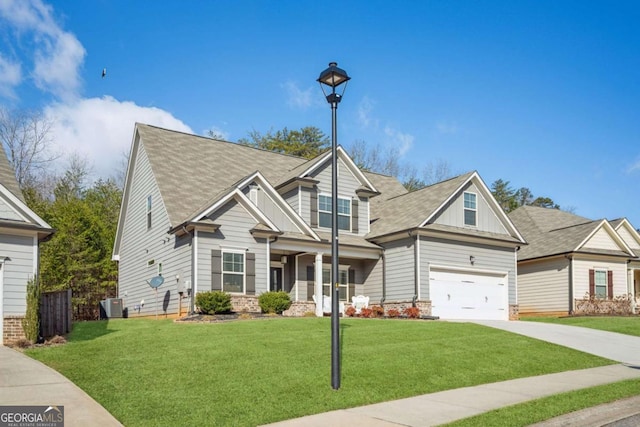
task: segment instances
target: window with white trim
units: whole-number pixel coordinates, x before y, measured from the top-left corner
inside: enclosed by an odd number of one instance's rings
[[[244,253],[236,252],[222,252],[222,291],[232,293],[244,293],[245,269],[245,258]]]
[[[349,295],[348,271],[348,267],[339,267],[338,277],[339,289],[339,301],[350,301],[351,295]],[[331,296],[331,269],[329,266],[328,268],[324,267],[322,272],[323,282],[323,295],[327,296]]]
[[[325,195],[318,195],[318,223],[320,227],[331,228],[332,224],[332,197]],[[338,229],[347,231],[351,231],[351,200],[347,198],[342,198],[338,197],[338,206],[337,211],[338,215],[337,219],[338,223]]]
[[[608,284],[607,280],[608,272],[605,270],[595,270],[594,275],[595,294],[596,298],[600,298],[604,299],[607,298],[607,288]]]
[[[147,198],[146,205],[146,211],[147,229],[150,229],[152,225],[152,197],[150,194]]]
[[[477,195],[474,193],[464,192],[464,224],[470,226],[477,226]]]

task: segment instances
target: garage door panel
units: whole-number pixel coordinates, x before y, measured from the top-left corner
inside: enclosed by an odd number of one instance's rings
[[[504,276],[479,275],[463,272],[453,272],[431,271],[430,294],[432,305],[432,315],[445,319],[508,319],[506,282]]]

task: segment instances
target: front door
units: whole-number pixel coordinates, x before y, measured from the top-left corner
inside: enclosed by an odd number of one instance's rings
[[[283,271],[282,267],[270,267],[270,291],[283,291]]]

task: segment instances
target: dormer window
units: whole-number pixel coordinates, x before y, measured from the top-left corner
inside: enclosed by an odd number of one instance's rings
[[[332,196],[320,195],[318,197],[318,216],[319,220],[318,225],[324,228],[331,228],[332,212]],[[351,200],[344,198],[338,198],[338,207],[337,211],[338,215],[338,229],[347,231],[351,231]]]
[[[477,195],[474,193],[465,192],[463,196],[464,198],[464,224],[468,226],[477,226]]]

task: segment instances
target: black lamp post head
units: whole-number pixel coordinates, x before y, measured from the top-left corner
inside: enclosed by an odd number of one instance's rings
[[[322,72],[317,80],[319,83],[324,84],[330,87],[334,88],[344,83],[350,79],[350,78],[345,71],[337,67],[337,62],[330,62],[328,68]]]
[[[334,104],[339,103],[346,88],[346,82],[351,79],[344,70],[337,67],[337,62],[330,62],[328,68],[322,72],[317,80],[319,83],[329,103]],[[341,94],[336,94],[335,88],[341,85],[345,82],[345,86]],[[331,88],[331,93],[327,94],[324,90],[323,84]]]

